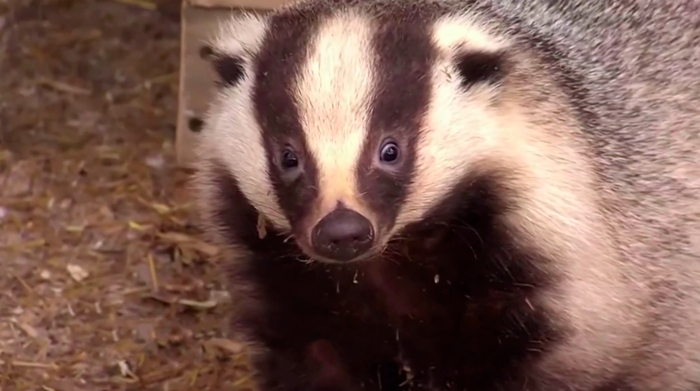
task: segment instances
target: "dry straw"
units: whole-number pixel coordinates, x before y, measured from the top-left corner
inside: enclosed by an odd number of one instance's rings
[[[0,391],[194,390],[245,390],[251,387],[245,350],[225,336],[225,323],[228,301],[220,280],[215,248],[201,240],[185,188],[188,174],[173,167],[172,126],[175,117],[179,40],[179,22],[159,12],[159,5],[148,1],[47,0],[33,1],[0,2],[0,70],[0,326]]]

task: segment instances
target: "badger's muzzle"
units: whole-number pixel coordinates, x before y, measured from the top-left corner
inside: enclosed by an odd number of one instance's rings
[[[313,249],[319,256],[333,260],[343,262],[350,261],[366,253],[374,244],[374,230],[370,221],[359,213],[345,207],[338,207],[319,221],[313,229],[311,235],[311,242]]]

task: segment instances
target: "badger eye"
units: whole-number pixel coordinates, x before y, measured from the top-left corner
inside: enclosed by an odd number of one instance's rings
[[[299,166],[299,161],[297,156],[294,151],[290,149],[286,149],[282,152],[281,163],[282,167],[287,170],[295,168]]]
[[[386,141],[382,146],[380,150],[380,160],[385,163],[391,164],[396,162],[399,158],[400,152],[398,145],[392,141]]]

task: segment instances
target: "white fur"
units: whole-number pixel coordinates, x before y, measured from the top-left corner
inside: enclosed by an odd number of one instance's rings
[[[319,177],[319,199],[315,219],[320,219],[340,202],[357,210],[363,211],[357,186],[356,167],[367,133],[373,81],[370,46],[372,28],[367,19],[355,14],[344,13],[324,21],[313,43],[296,85],[295,94],[307,145],[317,164]]]
[[[267,26],[265,22],[264,16],[256,13],[247,12],[245,13],[235,14],[225,22],[219,24],[218,32],[209,40],[212,46],[222,53],[239,56],[249,60],[259,48],[262,42]]]
[[[289,223],[280,208],[269,179],[268,166],[260,126],[255,118],[251,94],[254,81],[254,70],[249,62],[245,64],[246,74],[237,86],[224,88],[212,103],[206,117],[202,140],[198,149],[199,161],[205,166],[202,172],[207,173],[206,167],[212,157],[219,159],[237,180],[241,191],[252,205],[275,227],[289,231]],[[212,43],[215,51],[244,58],[255,54],[259,48],[266,28],[266,20],[261,15],[235,15],[227,25],[223,27],[221,34]],[[206,198],[208,194],[202,194],[204,206],[213,198]],[[204,185],[204,192],[210,189]]]
[[[540,103],[536,110],[549,119],[534,124],[532,116],[537,114],[527,103],[527,86],[504,85],[502,89],[489,87],[472,88],[466,95],[455,81],[458,77],[452,61],[456,49],[498,50],[509,44],[506,40],[489,36],[488,29],[478,25],[472,18],[448,17],[435,24],[432,37],[441,56],[433,70],[433,94],[417,149],[417,160],[413,187],[401,209],[395,230],[399,230],[410,222],[419,221],[431,207],[449,193],[467,173],[500,168],[512,175],[517,207],[505,220],[524,246],[533,247],[559,261],[555,265],[537,265],[563,278],[562,284],[546,294],[544,302],[533,299],[534,304],[553,307],[563,318],[563,324],[573,332],[568,341],[546,359],[544,367],[551,373],[566,374],[581,368],[604,372],[615,367],[616,359],[620,358],[634,342],[630,336],[638,314],[631,311],[633,300],[623,285],[622,269],[613,250],[608,225],[599,212],[592,174],[593,169],[582,154],[583,147],[575,144],[577,125],[565,108]]]
[[[442,18],[435,23],[433,30],[433,39],[437,47],[442,49],[453,50],[460,47],[467,46],[471,49],[495,52],[507,46],[509,42],[505,37],[494,35],[487,26],[478,23],[475,17],[468,15],[451,15]]]

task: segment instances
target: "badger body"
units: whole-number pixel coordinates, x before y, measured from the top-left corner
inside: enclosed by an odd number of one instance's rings
[[[234,15],[211,42],[211,62],[219,77],[220,90],[205,119],[195,180],[198,202],[209,237],[222,247],[233,299],[232,333],[250,345],[262,390],[466,390],[697,391],[700,386],[700,72],[700,3],[696,0],[653,1],[375,0],[307,0],[286,6],[268,15]]]

